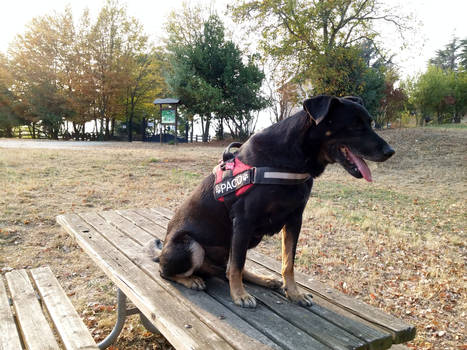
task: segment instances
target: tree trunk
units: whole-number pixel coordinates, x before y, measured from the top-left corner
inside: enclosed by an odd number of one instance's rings
[[[220,122],[218,130],[218,139],[220,140],[224,140],[224,117],[220,117]]]
[[[191,121],[191,131],[190,129],[191,137],[191,141],[193,144],[193,138],[194,122],[194,116]]]
[[[127,128],[128,130],[128,142],[132,142],[133,140],[132,132],[134,115],[134,104],[131,104],[130,112],[129,116],[129,120]]]
[[[132,137],[132,133],[133,117],[132,113],[130,113],[130,114],[127,125],[128,137],[128,142],[132,142],[133,138]]]
[[[101,138],[103,138],[104,132],[104,117],[101,117],[100,120],[100,134]]]
[[[105,139],[108,140],[110,139],[109,120],[110,122],[109,118],[105,118]]]
[[[203,142],[208,142],[209,131],[210,125],[210,120],[208,119],[205,124],[205,129],[203,131]]]
[[[115,125],[115,118],[112,118],[111,121],[111,132],[110,134],[112,138],[114,137]]]
[[[75,140],[78,141],[80,137],[80,131],[81,131],[78,124],[77,123],[73,121],[72,124],[73,131],[73,135]]]

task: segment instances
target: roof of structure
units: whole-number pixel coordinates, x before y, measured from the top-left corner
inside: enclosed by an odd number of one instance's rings
[[[154,104],[177,104],[181,101],[178,99],[170,98],[167,98],[163,99],[155,99],[153,103]]]

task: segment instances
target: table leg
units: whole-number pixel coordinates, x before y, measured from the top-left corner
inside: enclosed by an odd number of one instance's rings
[[[128,309],[126,307],[126,302],[127,298],[125,294],[119,289],[117,289],[117,318],[116,323],[113,329],[109,335],[102,341],[98,345],[99,349],[105,349],[114,343],[117,338],[120,334],[123,328],[124,323],[127,316],[139,313],[141,321],[144,327],[149,331],[153,333],[160,333],[157,329],[144,315],[138,308]]]
[[[148,320],[144,314],[140,312],[140,318],[143,325],[149,332],[156,334],[160,334],[160,333],[156,327]]]
[[[127,297],[119,288],[117,291],[117,320],[115,325],[113,329],[109,335],[102,341],[98,345],[99,349],[105,349],[114,343],[114,342],[121,332],[127,315],[126,302]]]

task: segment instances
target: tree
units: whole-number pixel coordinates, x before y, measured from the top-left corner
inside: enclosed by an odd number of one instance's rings
[[[171,69],[167,76],[167,83],[171,92],[181,100],[184,106],[184,110],[190,116],[199,115],[201,122],[203,142],[207,142],[211,123],[212,113],[215,107],[221,103],[221,91],[216,87],[210,85],[206,78],[201,73],[195,63],[202,63],[202,59],[195,56],[203,54],[199,50],[195,50],[194,46],[182,46],[172,47],[173,53],[171,60]]]
[[[408,100],[407,94],[405,90],[401,87],[396,87],[396,83],[399,78],[395,71],[389,71],[385,77],[384,91],[384,95],[381,99],[380,104],[380,113],[378,113],[378,118],[376,119],[376,123],[382,125],[384,121],[387,126],[391,121],[395,121],[402,111]]]
[[[407,85],[410,87],[409,94],[409,98],[424,118],[429,120],[431,114],[436,114],[436,123],[451,122],[459,123],[462,116],[466,113],[467,107],[467,71],[464,65],[464,53],[467,52],[467,39],[460,40],[454,37],[443,49],[437,51],[435,57],[431,59],[427,71],[419,76],[415,81]]]
[[[448,72],[447,75],[448,84],[450,92],[448,97],[446,98],[446,102],[450,108],[450,112],[452,116],[452,122],[457,123],[461,123],[461,118],[466,114],[467,110],[467,70],[463,70],[458,72],[454,71]]]
[[[132,141],[133,120],[138,112],[141,115],[149,115],[148,110],[153,109],[152,102],[155,96],[163,94],[166,89],[165,82],[162,72],[162,63],[155,50],[151,53],[140,53],[135,56],[131,55],[127,56],[125,65],[126,69],[126,78],[125,112],[128,134],[128,142]]]
[[[0,136],[7,137],[13,137],[13,128],[21,125],[23,121],[18,115],[15,111],[15,98],[13,94],[10,89],[13,84],[13,80],[11,75],[9,72],[9,64],[7,59],[4,55],[0,54]]]
[[[50,138],[58,138],[64,120],[72,115],[73,111],[69,97],[65,91],[70,82],[63,73],[68,61],[66,54],[70,40],[67,36],[68,32],[63,28],[71,22],[71,14],[68,9],[63,16],[56,17],[52,16],[46,16],[33,19],[26,33],[17,37],[11,48],[12,58],[11,70],[15,81],[12,90],[16,99],[21,102],[21,107],[25,118],[31,122],[34,128],[36,123],[40,123],[41,130]]]
[[[299,100],[300,94],[298,86],[288,74],[280,69],[275,69],[265,78],[266,86],[269,92],[270,108],[272,113],[271,116],[271,122],[276,123],[290,116],[294,107],[299,105]]]
[[[224,40],[224,27],[218,16],[213,15],[204,23],[203,32],[195,35],[193,43],[188,42],[176,45],[173,43],[168,47],[172,55],[170,59],[172,66],[167,78],[167,82],[174,94],[180,98],[188,115],[200,115],[203,137],[203,141],[207,141],[212,120],[217,118],[219,134],[223,135],[223,126],[226,121],[235,137],[244,137],[252,131],[252,112],[264,108],[267,100],[260,96],[259,92],[264,75],[255,64],[254,57],[250,57],[247,64],[243,64],[241,52],[233,42]]]
[[[320,0],[311,2],[303,0],[270,0],[262,1],[250,0],[238,3],[231,7],[232,16],[239,22],[250,23],[252,31],[261,33],[259,40],[259,46],[265,54],[269,55],[282,62],[286,61],[290,65],[294,66],[294,75],[304,80],[308,79],[310,70],[314,70],[315,76],[321,68],[321,64],[330,53],[335,57],[340,57],[344,49],[353,47],[365,40],[372,43],[376,48],[376,39],[378,35],[373,26],[376,21],[383,21],[393,24],[401,33],[407,29],[407,19],[397,15],[395,9],[385,9],[379,0]],[[333,51],[339,48],[339,52]]]
[[[462,51],[460,55],[460,63],[464,70],[467,70],[467,38],[462,40],[461,41],[461,45]]]
[[[429,66],[427,71],[419,77],[415,85],[414,98],[417,107],[422,114],[427,116],[432,113],[436,113],[438,123],[442,122],[443,113],[446,111],[447,102],[447,98],[450,94],[450,88],[444,71],[436,66]]]
[[[165,24],[165,32],[169,35],[165,40],[165,45],[169,51],[174,51],[178,45],[194,45],[196,40],[203,34],[204,24],[213,13],[206,7],[201,6],[200,4],[189,6],[188,3],[184,2],[181,10],[173,11],[169,14],[168,20]]]
[[[72,105],[74,112],[68,120],[72,122],[73,131],[76,140],[85,139],[85,124],[95,119],[97,112],[97,108],[96,104],[98,93],[96,83],[96,79],[94,78],[93,59],[91,47],[89,40],[91,33],[92,26],[88,10],[84,10],[78,25],[74,30],[74,34],[72,42],[67,53],[69,58],[67,66],[63,73],[68,79],[67,89],[67,93]]]
[[[123,105],[121,102],[121,96],[125,93],[123,87],[125,76],[122,62],[121,60],[125,47],[128,43],[128,39],[131,35],[131,25],[130,21],[127,17],[125,8],[119,5],[118,0],[107,0],[105,5],[101,10],[96,22],[91,31],[87,40],[91,46],[91,52],[93,63],[93,78],[96,85],[97,97],[95,102],[97,106],[97,112],[100,118],[100,136],[108,139],[113,132],[116,114],[123,115]]]
[[[433,65],[445,71],[457,71],[459,68],[460,60],[462,56],[462,52],[460,52],[461,48],[466,45],[466,39],[462,41],[455,37],[453,37],[451,41],[445,47],[445,49],[437,50],[436,52],[436,56],[429,61],[431,65]]]
[[[252,56],[248,57],[248,63],[244,64],[241,59],[241,54],[238,48],[231,44],[230,51],[231,56],[227,58],[226,67],[223,76],[224,81],[223,94],[224,101],[218,110],[218,114],[226,116],[227,124],[233,137],[242,140],[247,139],[253,132],[255,128],[257,118],[253,113],[261,110],[268,106],[269,102],[266,98],[262,97],[260,92],[264,76],[255,63],[256,57]]]
[[[460,40],[455,37],[445,46],[445,49],[437,50],[435,58],[430,59],[430,63],[440,69],[445,73],[444,79],[449,87],[449,94],[445,98],[445,108],[451,113],[453,122],[459,123],[465,111],[466,98],[465,95],[467,91],[464,84],[465,75],[467,70],[467,39]]]

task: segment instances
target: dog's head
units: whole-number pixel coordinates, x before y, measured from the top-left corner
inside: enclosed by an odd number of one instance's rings
[[[357,178],[364,178],[368,181],[372,181],[370,171],[364,159],[379,162],[384,162],[396,152],[379,136],[373,130],[371,124],[372,119],[368,112],[363,105],[363,101],[358,97],[347,97],[339,98],[323,95],[310,98],[305,101],[303,107],[315,124],[312,134],[314,138],[318,137],[321,141],[320,158],[327,163],[337,162],[353,176]]]

